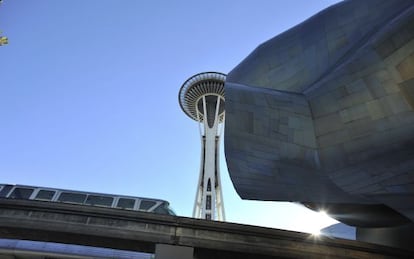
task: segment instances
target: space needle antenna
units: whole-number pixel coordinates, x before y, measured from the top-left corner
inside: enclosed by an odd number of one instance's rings
[[[204,72],[191,77],[182,85],[178,96],[180,105],[185,114],[198,123],[201,140],[201,161],[200,170],[193,212],[193,217],[203,219],[224,221],[225,217],[219,167],[219,149],[220,139],[225,117],[225,106],[224,83],[227,75],[217,72]]]

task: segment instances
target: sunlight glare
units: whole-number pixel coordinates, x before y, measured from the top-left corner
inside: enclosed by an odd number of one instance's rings
[[[296,227],[300,231],[309,233],[313,235],[314,236],[319,236],[321,233],[321,229],[322,229],[330,225],[337,223],[337,221],[333,219],[324,211],[314,212],[316,211],[310,211],[312,212],[306,214],[306,217],[304,214],[302,217],[298,218]]]

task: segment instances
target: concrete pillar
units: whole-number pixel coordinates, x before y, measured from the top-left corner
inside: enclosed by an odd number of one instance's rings
[[[162,244],[156,244],[155,253],[155,259],[193,259],[193,256],[194,248],[192,247],[179,246]]]

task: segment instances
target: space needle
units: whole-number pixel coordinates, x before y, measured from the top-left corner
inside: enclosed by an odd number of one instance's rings
[[[218,72],[204,72],[191,77],[182,85],[178,96],[180,105],[183,111],[192,119],[198,122],[201,141],[201,163],[199,176],[193,212],[193,217],[203,219],[224,221],[225,217],[219,167],[219,151],[220,137],[222,130],[225,117],[224,84],[226,75]]]

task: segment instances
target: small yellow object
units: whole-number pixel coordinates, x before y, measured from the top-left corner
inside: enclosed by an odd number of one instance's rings
[[[0,46],[8,44],[8,38],[4,36],[0,36]]]

